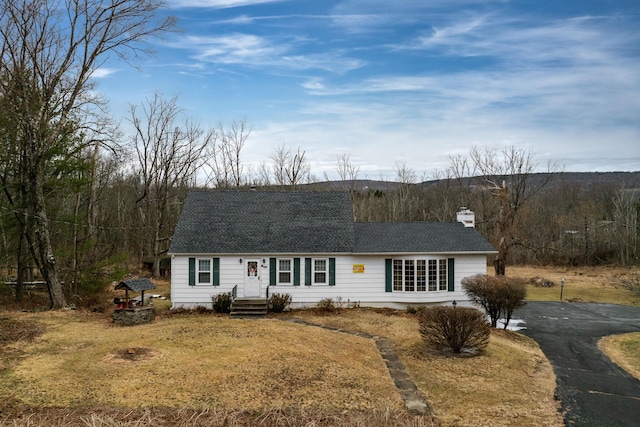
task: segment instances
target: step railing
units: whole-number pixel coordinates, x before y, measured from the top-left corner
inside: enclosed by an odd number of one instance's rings
[[[267,285],[266,290],[266,294],[265,300],[267,308],[267,314],[269,310],[269,304],[270,294],[269,296],[270,289],[270,285]]]

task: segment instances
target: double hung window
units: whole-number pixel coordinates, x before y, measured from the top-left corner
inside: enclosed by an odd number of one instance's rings
[[[278,280],[278,284],[292,284],[292,259],[278,259],[278,270],[277,274]]]
[[[313,259],[312,266],[313,264],[313,270],[312,274],[313,280],[313,284],[326,284],[328,283],[327,279],[328,275],[328,264],[327,259]]]
[[[211,259],[197,259],[197,272],[198,284],[211,284]]]

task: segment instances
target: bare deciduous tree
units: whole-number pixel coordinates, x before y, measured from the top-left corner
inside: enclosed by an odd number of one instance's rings
[[[301,151],[299,146],[295,154],[283,144],[277,148],[274,154],[271,158],[273,161],[273,174],[276,185],[290,185],[294,186],[310,181],[310,167],[305,158],[305,151]]]
[[[342,181],[350,181],[352,191],[355,182],[358,178],[360,167],[353,164],[350,158],[350,154],[345,153],[344,154],[337,156],[337,165],[336,170],[339,176]]]
[[[139,206],[144,206],[153,211],[153,237],[154,277],[160,276],[160,257],[165,251],[170,237],[162,234],[172,232],[166,226],[166,217],[169,205],[175,202],[179,188],[188,186],[192,178],[197,172],[200,165],[204,148],[207,144],[210,134],[206,134],[197,124],[187,119],[183,123],[179,123],[183,111],[178,107],[176,97],[166,101],[160,94],[155,94],[153,99],[147,99],[140,114],[136,106],[131,106],[131,122],[136,130],[132,140],[137,156],[142,187],[138,199]],[[146,212],[141,207],[141,213]]]
[[[215,129],[210,131],[212,136],[207,148],[206,159],[206,163],[209,175],[207,181],[214,184],[217,188],[240,187],[246,179],[244,172],[244,167],[241,161],[241,153],[251,132],[246,123],[246,117],[239,120],[233,120],[227,129],[221,122]]]
[[[460,173],[471,172],[480,174],[484,180],[484,188],[489,191],[497,202],[499,207],[497,217],[493,219],[497,230],[497,236],[498,254],[494,260],[495,275],[505,275],[506,262],[510,249],[514,246],[523,243],[515,226],[517,218],[523,206],[548,183],[552,174],[548,174],[546,180],[540,185],[536,187],[529,187],[530,179],[537,165],[531,152],[511,146],[505,148],[499,152],[495,149],[472,147],[469,157],[471,164],[466,163],[463,159],[452,159],[452,169],[454,176],[460,177]]]
[[[639,247],[638,243],[639,230],[638,213],[640,209],[640,204],[636,201],[634,201],[633,192],[622,189],[617,192],[612,198],[614,210],[614,221],[616,232],[616,239],[619,245],[618,252],[619,261],[622,265],[626,265],[631,262],[638,259]]]
[[[1,2],[0,7],[0,96],[9,98],[11,122],[20,126],[13,143],[20,147],[17,162],[28,178],[21,182],[25,210],[17,215],[28,218],[26,235],[35,239],[29,247],[49,290],[52,308],[60,308],[66,303],[52,247],[45,191],[45,176],[52,163],[70,150],[77,152],[76,140],[72,137],[79,116],[78,111],[97,102],[92,91],[91,76],[113,54],[126,60],[146,52],[140,43],[147,37],[170,29],[174,22],[172,18],[157,20],[154,14],[163,3],[155,0],[16,0]]]

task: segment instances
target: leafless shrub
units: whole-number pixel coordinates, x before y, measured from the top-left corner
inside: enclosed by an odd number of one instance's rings
[[[629,272],[631,273],[624,274],[620,276],[615,279],[615,285],[622,288],[633,292],[640,295],[640,272]]]
[[[555,283],[552,281],[538,276],[533,278],[529,279],[529,283],[530,283],[537,287],[554,287]]]
[[[192,315],[211,314],[214,310],[201,305],[189,308],[183,307],[179,307],[172,309],[170,313],[173,315]]]
[[[489,344],[490,328],[483,313],[479,310],[469,307],[452,307],[438,306],[424,309],[419,313],[419,331],[426,345],[438,349],[450,348],[455,353],[461,353],[463,348],[482,350]]]
[[[517,278],[509,278],[501,276],[476,275],[462,279],[462,285],[465,292],[469,297],[472,302],[482,307],[490,318],[492,327],[497,327],[497,321],[503,315],[505,320],[504,329],[506,329],[515,309],[524,305],[526,296],[526,285],[523,279]]]
[[[271,311],[277,313],[281,313],[288,308],[291,303],[292,299],[291,294],[285,293],[273,293],[271,297]]]
[[[332,298],[326,298],[321,300],[317,303],[316,307],[319,312],[328,313],[332,313],[336,311],[336,307]]]
[[[44,327],[40,324],[34,321],[28,320],[16,320],[16,319],[0,317],[0,344],[4,346],[17,341],[23,341],[30,342],[38,336],[44,331]]]
[[[233,299],[231,291],[225,293],[221,293],[216,295],[212,297],[212,307],[216,313],[231,313],[231,307]]]

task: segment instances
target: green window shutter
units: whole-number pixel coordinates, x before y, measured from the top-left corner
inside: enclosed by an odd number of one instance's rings
[[[293,285],[296,286],[300,286],[300,258],[294,258],[294,268],[293,266],[294,272],[294,278]]]
[[[455,291],[455,284],[454,269],[454,265],[455,259],[453,258],[448,258],[447,276],[448,284],[448,291],[451,292]]]
[[[190,257],[188,260],[188,285],[191,286],[195,286],[195,278],[196,274],[195,267],[196,262],[195,258]]]
[[[213,258],[212,261],[213,273],[212,282],[213,286],[219,286],[220,284],[220,258]]]
[[[312,266],[312,259],[310,258],[305,258],[305,286],[311,286]]]
[[[393,286],[392,281],[393,277],[392,272],[392,259],[385,259],[385,292],[392,292]]]
[[[269,277],[269,285],[271,286],[275,286],[276,284],[277,271],[276,270],[276,258],[270,258]]]
[[[335,258],[329,258],[329,286],[335,286],[336,284],[336,279],[335,262]]]

